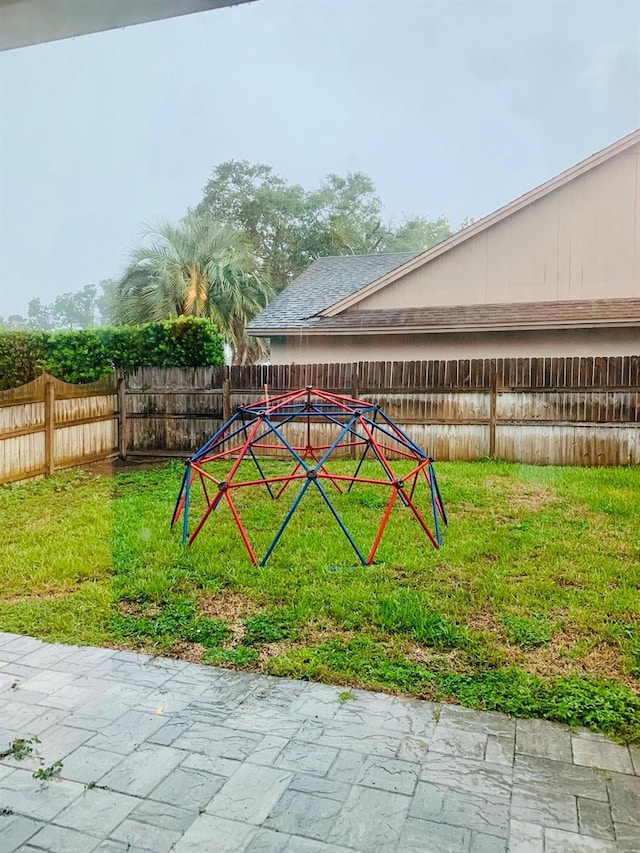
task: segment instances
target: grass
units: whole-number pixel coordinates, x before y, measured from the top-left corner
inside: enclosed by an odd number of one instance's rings
[[[411,515],[397,503],[373,567],[361,567],[315,489],[310,489],[266,567],[251,565],[227,507],[215,513],[192,548],[186,550],[168,524],[183,468],[175,464],[108,477],[75,470],[35,484],[0,489],[3,546],[0,556],[0,629],[65,642],[139,648],[219,665],[391,691],[584,725],[637,743],[640,736],[640,470],[549,468],[487,462],[439,464],[438,474],[451,521],[444,549],[434,550]],[[257,552],[262,554],[296,493],[292,486],[280,502],[272,502],[266,493],[235,492],[237,504]],[[336,506],[359,542],[369,548],[386,503],[384,488],[358,485],[350,495],[335,495]],[[268,462],[269,472],[285,471],[280,463]]]

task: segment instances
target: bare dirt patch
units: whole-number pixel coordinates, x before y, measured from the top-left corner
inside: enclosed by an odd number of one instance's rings
[[[464,672],[468,670],[468,662],[466,653],[460,649],[452,649],[448,651],[437,650],[432,648],[423,646],[409,641],[402,644],[401,650],[405,657],[411,662],[429,667],[435,664],[440,670],[446,665],[446,669],[456,672]]]
[[[574,674],[616,680],[624,683],[636,692],[640,694],[640,681],[629,674],[626,670],[624,655],[619,647],[608,643],[600,642],[579,658],[573,658],[571,654],[581,637],[570,632],[563,631],[553,637],[553,641],[549,644],[523,654],[519,663],[528,671],[544,677]]]
[[[260,609],[254,600],[242,594],[227,589],[216,595],[205,595],[200,599],[198,607],[198,615],[206,618],[223,620],[228,626],[231,633],[231,638],[223,647],[230,648],[238,646],[242,641],[246,633],[246,629],[243,623],[250,616],[256,613]]]
[[[176,658],[192,663],[202,663],[203,655],[206,648],[201,644],[184,640],[176,643],[162,653],[164,656]]]
[[[505,639],[505,633],[503,627],[497,620],[490,609],[468,613],[464,620],[469,628],[475,632],[487,632],[501,639]]]
[[[228,590],[224,590],[217,595],[209,594],[201,597],[198,604],[198,615],[207,618],[221,619],[228,622],[234,622],[248,617],[256,613],[259,608],[254,599],[242,594]]]
[[[66,597],[71,597],[76,594],[76,590],[61,590],[49,593],[45,593],[35,592],[27,594],[4,597],[0,597],[0,603],[5,604],[16,604],[24,602],[37,601],[39,602],[53,600]]]
[[[260,663],[266,663],[270,658],[283,656],[300,644],[289,640],[281,640],[281,641],[265,644],[259,650],[259,659]]]
[[[489,477],[485,479],[484,486],[502,495],[508,500],[510,507],[516,510],[523,510],[531,512],[537,512],[556,501],[558,495],[547,486],[540,483],[517,480],[509,483],[507,489],[504,478]]]
[[[118,605],[120,611],[123,615],[130,616],[135,618],[152,617],[159,615],[162,610],[156,605],[151,604],[144,607],[135,601],[123,600]]]

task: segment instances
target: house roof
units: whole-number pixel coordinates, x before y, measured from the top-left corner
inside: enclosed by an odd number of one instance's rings
[[[357,310],[333,317],[317,317],[307,332],[313,334],[386,334],[420,332],[435,332],[519,330],[540,328],[561,329],[606,326],[640,326],[640,299],[625,299],[560,301],[446,306],[382,310]]]
[[[546,182],[424,252],[331,257],[318,259],[296,279],[263,311],[249,324],[248,329],[254,334],[267,336],[304,330],[311,333],[326,329],[358,329],[363,332],[367,322],[390,333],[401,320],[400,315],[413,318],[411,322],[418,323],[419,317],[432,328],[426,311],[441,312],[445,309],[408,309],[402,312],[368,311],[351,312],[338,320],[339,316],[363,300],[407,274],[449,251],[598,166],[640,143],[640,128]],[[498,317],[505,306],[450,306],[449,321],[455,326],[464,309],[477,317],[487,312]],[[539,315],[546,318],[538,325],[548,326],[555,313],[550,309]],[[568,306],[602,304],[606,300],[593,303],[565,302],[562,311],[569,310]],[[509,313],[520,312],[526,308],[527,303],[510,306]],[[611,300],[610,302],[632,303],[636,300]],[[541,303],[530,303],[539,309]],[[333,317],[334,323],[323,323]],[[606,323],[616,318],[605,318]]]
[[[338,314],[390,284],[406,274],[426,264],[524,208],[538,201],[561,187],[640,143],[640,129],[638,129],[559,174],[537,187],[455,234],[446,240],[418,255],[401,269],[382,276],[356,293],[351,294],[334,303],[322,312],[324,316],[332,316]]]
[[[281,328],[306,328],[310,319],[334,303],[360,290],[367,285],[416,257],[420,253],[414,252],[322,257],[316,260],[299,276],[280,293],[273,300],[247,327],[252,332]]]

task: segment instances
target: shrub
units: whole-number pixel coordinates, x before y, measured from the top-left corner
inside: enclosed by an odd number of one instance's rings
[[[8,332],[0,330],[0,391],[19,386],[34,380],[41,372],[38,362],[41,356],[36,336],[26,332]]]
[[[95,381],[117,369],[131,372],[138,367],[194,367],[224,364],[224,350],[221,336],[208,320],[193,318],[180,318],[176,320],[131,327],[102,328],[61,332],[0,332],[0,388],[15,387],[32,380],[43,370],[62,380],[73,383],[85,383]]]

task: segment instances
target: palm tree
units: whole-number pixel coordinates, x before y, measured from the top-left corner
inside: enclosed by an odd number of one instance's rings
[[[128,267],[118,286],[119,317],[123,322],[134,323],[160,321],[181,316],[207,317],[216,325],[232,348],[234,364],[250,364],[264,352],[260,342],[246,337],[245,324],[267,304],[273,293],[271,286],[258,271],[250,242],[244,235],[226,226],[220,226],[208,217],[190,215],[177,225],[164,222],[147,229],[148,243],[133,251]]]

